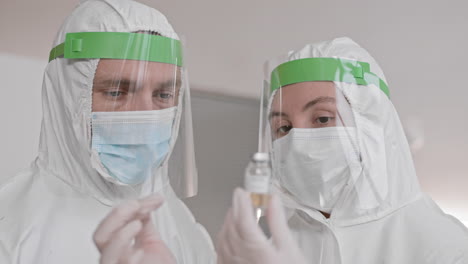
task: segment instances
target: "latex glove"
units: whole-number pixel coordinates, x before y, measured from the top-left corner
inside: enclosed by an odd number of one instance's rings
[[[287,263],[302,264],[306,264],[305,259],[300,251],[289,230],[284,213],[283,209],[277,196],[272,196],[266,214],[269,228],[272,235],[271,240],[266,237],[263,232],[257,224],[255,219],[249,193],[239,188],[234,191],[232,208],[228,212],[222,228],[218,236],[217,246],[218,260],[218,264],[283,264]]]
[[[176,260],[170,250],[161,239],[159,233],[155,228],[151,218],[151,212],[160,207],[163,203],[163,198],[159,195],[153,195],[143,199],[129,201],[113,209],[99,225],[94,234],[93,239],[101,255],[100,264],[176,264]]]

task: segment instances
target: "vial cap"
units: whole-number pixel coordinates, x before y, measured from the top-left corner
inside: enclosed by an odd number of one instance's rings
[[[269,154],[264,152],[257,152],[253,155],[252,159],[253,161],[260,162],[265,162],[269,161]]]

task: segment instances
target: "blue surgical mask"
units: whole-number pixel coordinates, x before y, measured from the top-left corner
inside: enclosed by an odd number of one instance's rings
[[[100,161],[109,174],[111,176],[120,182],[125,184],[134,185],[141,183],[153,175],[153,171],[159,167],[169,152],[173,124],[176,112],[176,107],[161,110],[145,111],[111,112],[92,112],[92,149],[98,153]]]

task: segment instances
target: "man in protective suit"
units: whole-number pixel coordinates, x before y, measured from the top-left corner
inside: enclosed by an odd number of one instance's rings
[[[94,229],[114,205],[131,199],[127,206],[141,211],[141,221],[133,223],[131,231],[153,230],[159,234],[151,239],[159,243],[159,257],[167,263],[214,263],[214,249],[206,230],[197,223],[188,209],[179,198],[194,195],[196,191],[196,174],[194,158],[189,86],[179,38],[163,14],[154,9],[133,1],[125,0],[89,0],[81,3],[64,22],[56,37],[44,75],[42,99],[43,115],[38,158],[28,168],[9,180],[0,187],[0,263],[98,263],[99,253],[92,241]],[[131,248],[125,256],[130,260],[140,255],[138,248]],[[160,195],[151,199],[137,200],[154,192]],[[151,217],[148,212],[158,207]],[[122,210],[115,210],[116,214],[122,216]],[[95,242],[103,242],[98,235]],[[116,263],[123,260],[110,260]]]

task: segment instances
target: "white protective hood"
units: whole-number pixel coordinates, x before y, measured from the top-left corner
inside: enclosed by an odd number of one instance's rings
[[[41,168],[61,179],[75,189],[92,196],[104,203],[111,205],[129,198],[154,192],[168,184],[167,173],[168,161],[159,169],[159,175],[139,186],[133,187],[117,185],[108,181],[96,172],[95,168],[99,167],[95,158],[91,158],[91,121],[92,87],[95,73],[99,59],[81,60],[56,59],[49,62],[44,76],[43,91],[43,119],[39,151],[38,164]],[[73,32],[123,32],[154,31],[171,38],[178,39],[177,35],[165,17],[159,11],[132,1],[87,1],[82,4],[68,17],[59,31],[52,47],[64,42],[66,33]],[[182,107],[178,107],[171,145],[172,149],[178,133],[178,126],[181,117]],[[189,96],[188,92],[182,91],[179,96]],[[178,101],[182,106],[183,100]]]
[[[399,117],[391,101],[383,91],[374,85],[364,86],[351,83],[335,82],[336,87],[342,92],[351,106],[356,126],[359,149],[362,161],[363,173],[349,181],[350,186],[343,192],[328,220],[316,210],[304,207],[283,191],[279,183],[276,183],[276,191],[280,193],[289,215],[289,224],[304,253],[312,263],[468,263],[468,232],[458,220],[444,214],[430,198],[423,194],[420,189],[411,154]],[[383,71],[369,53],[349,38],[339,38],[329,41],[307,45],[299,51],[288,52],[287,61],[305,58],[327,57],[369,62],[371,71],[386,83]],[[393,87],[389,83],[390,95]]]
[[[44,76],[42,97],[43,109],[43,116],[38,157],[29,168],[12,178],[0,187],[0,263],[97,263],[99,255],[92,241],[92,235],[98,224],[110,210],[112,206],[123,200],[155,192],[161,193],[165,198],[165,204],[154,213],[155,224],[164,240],[175,255],[179,263],[211,263],[215,261],[214,250],[207,232],[197,223],[188,209],[176,195],[170,185],[167,175],[169,166],[167,159],[155,176],[139,186],[134,187],[113,184],[96,172],[91,161],[91,140],[90,131],[92,87],[94,75],[99,60],[71,60],[59,58],[48,63]],[[155,31],[166,37],[178,39],[177,35],[163,14],[156,10],[133,1],[121,0],[91,0],[82,2],[65,21],[53,43],[53,47],[64,42],[66,33],[73,32],[122,32]],[[173,150],[181,119],[191,122],[191,116],[184,116],[182,104],[190,96],[187,88],[180,95],[171,145]],[[191,141],[191,127],[185,131],[188,137],[179,140]],[[190,103],[184,107],[190,111]]]

